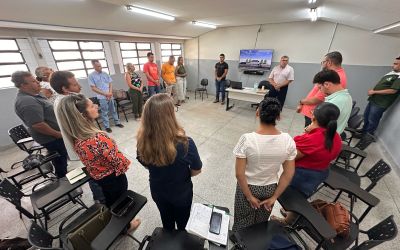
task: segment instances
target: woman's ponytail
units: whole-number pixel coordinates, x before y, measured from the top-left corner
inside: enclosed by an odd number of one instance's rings
[[[326,127],[325,138],[325,148],[331,151],[331,150],[333,146],[333,140],[336,134],[337,126],[337,121],[335,120],[330,120],[327,125]]]

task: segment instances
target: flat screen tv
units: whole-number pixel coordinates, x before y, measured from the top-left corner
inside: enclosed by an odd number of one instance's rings
[[[239,65],[239,69],[246,70],[265,71],[270,70],[272,61],[273,51],[272,49],[241,49],[240,52]]]

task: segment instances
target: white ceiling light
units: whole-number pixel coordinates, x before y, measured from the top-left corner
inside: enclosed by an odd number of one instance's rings
[[[318,1],[316,0],[308,0],[308,3],[310,4],[314,4]]]
[[[316,21],[318,18],[317,8],[311,8],[310,11],[310,17],[312,22]]]
[[[395,22],[397,23],[393,23],[393,24],[382,27],[373,31],[374,33],[378,33],[388,30],[398,27],[400,27],[400,22]]]
[[[199,26],[210,28],[215,29],[217,28],[217,26],[213,24],[205,23],[196,21],[192,21],[192,24]]]
[[[128,5],[126,6],[128,10],[133,12],[138,13],[155,17],[172,21],[175,20],[175,17],[173,16],[158,12],[142,8],[134,6]]]

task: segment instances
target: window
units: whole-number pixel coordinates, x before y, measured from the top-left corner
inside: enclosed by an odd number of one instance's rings
[[[175,56],[175,62],[177,62],[179,56],[182,56],[182,48],[181,44],[165,43],[161,43],[161,53],[162,61],[163,63],[168,61],[170,56],[172,55]]]
[[[101,64],[103,68],[103,71],[109,73],[108,66],[103,45],[103,43],[98,41],[75,41],[49,40],[48,42],[57,66],[58,70],[70,71],[75,74],[76,78],[82,78],[87,77],[90,73],[94,71],[91,61],[93,59],[97,59]]]
[[[119,42],[122,59],[122,61],[124,66],[124,70],[126,70],[125,66],[126,66],[127,63],[131,63],[135,65],[136,70],[143,70],[143,65],[148,62],[147,55],[148,52],[152,52],[151,49],[151,45],[150,43],[128,42]]]
[[[0,39],[0,88],[7,88],[15,86],[11,81],[11,74],[16,71],[29,71],[28,67],[21,52],[15,39]]]

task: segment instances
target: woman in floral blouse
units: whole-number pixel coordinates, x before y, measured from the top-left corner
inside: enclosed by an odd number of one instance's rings
[[[125,174],[131,162],[119,151],[115,142],[105,133],[97,129],[93,122],[98,116],[98,106],[88,99],[83,95],[71,95],[63,98],[60,102],[56,111],[59,117],[59,121],[62,125],[67,135],[67,139],[74,145],[74,149],[82,162],[86,167],[89,174],[102,189],[105,197],[107,207],[109,207],[123,194],[127,191],[128,185],[127,178]],[[134,230],[140,225],[140,220],[136,219],[131,222],[130,230]]]

